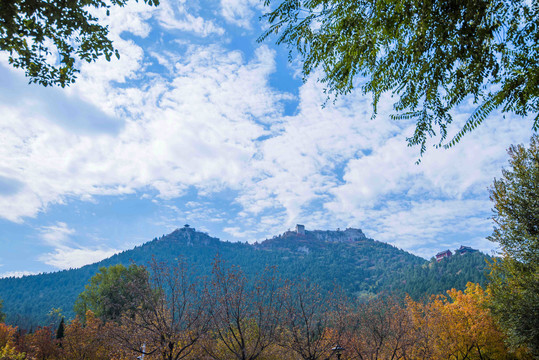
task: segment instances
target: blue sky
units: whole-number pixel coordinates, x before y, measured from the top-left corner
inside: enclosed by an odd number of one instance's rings
[[[388,120],[394,98],[383,97],[377,118],[371,120],[371,98],[358,91],[328,103],[315,74],[303,84],[298,63],[287,63],[287,49],[274,46],[271,40],[261,44],[256,41],[265,26],[258,20],[263,10],[261,0],[228,0],[210,1],[163,1],[157,9],[133,2],[124,8],[115,8],[101,20],[110,26],[111,36],[122,58],[82,65],[77,83],[66,90],[29,85],[21,72],[8,67],[6,54],[0,54],[0,270],[0,276],[59,270],[94,262],[172,231],[186,223],[224,240],[253,242],[268,238],[300,223],[311,229],[360,228],[369,236],[427,258],[444,249],[455,249],[463,243],[490,253],[495,246],[486,240],[492,229],[488,187],[507,163],[506,148],[512,143],[528,143],[531,133],[531,120],[496,113],[452,150],[429,149],[418,166],[419,148],[408,148],[405,139],[413,133],[414,123]],[[470,100],[454,111],[455,125],[449,133],[455,133],[475,107]]]

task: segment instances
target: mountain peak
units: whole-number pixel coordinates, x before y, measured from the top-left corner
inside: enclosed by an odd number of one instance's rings
[[[159,242],[168,241],[173,242],[177,242],[187,246],[201,245],[204,246],[217,245],[221,242],[219,239],[209,236],[207,233],[198,231],[193,227],[187,224],[182,227],[183,228],[178,228],[169,234],[162,237],[158,240]]]

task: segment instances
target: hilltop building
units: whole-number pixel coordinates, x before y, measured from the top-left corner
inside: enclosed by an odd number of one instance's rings
[[[299,235],[305,235],[305,226],[303,225],[297,224],[296,227],[296,233]]]
[[[445,258],[450,258],[452,256],[452,252],[450,250],[446,250],[441,252],[440,252],[436,254],[436,260],[439,261],[440,261]]]
[[[455,250],[455,255],[463,255],[467,253],[474,253],[480,251],[472,248],[468,246],[463,246],[461,245],[459,249]]]

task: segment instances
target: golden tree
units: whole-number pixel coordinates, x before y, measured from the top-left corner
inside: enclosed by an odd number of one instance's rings
[[[24,360],[26,356],[15,348],[15,338],[17,331],[16,327],[9,326],[3,323],[0,323],[0,360]]]
[[[497,327],[490,313],[485,304],[488,295],[478,284],[468,283],[464,292],[453,289],[448,291],[448,296],[438,295],[425,304],[415,302],[408,297],[407,306],[410,312],[414,325],[420,340],[414,350],[413,358],[446,359],[462,360],[467,359],[509,359],[513,358],[504,345],[504,335]]]
[[[61,341],[62,351],[59,357],[64,360],[82,359],[89,360],[100,360],[123,359],[125,356],[119,347],[117,347],[110,336],[111,332],[111,327],[116,326],[112,323],[104,323],[89,310],[86,314],[86,322],[84,325],[77,316],[65,329],[65,335]]]

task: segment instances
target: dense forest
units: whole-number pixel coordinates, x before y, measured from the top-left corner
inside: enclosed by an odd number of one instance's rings
[[[212,264],[217,256],[228,264],[239,266],[249,277],[260,274],[269,266],[275,266],[281,278],[290,279],[302,278],[327,290],[333,289],[337,283],[350,297],[367,300],[380,293],[394,293],[403,298],[405,293],[410,294],[416,300],[454,288],[462,291],[468,281],[484,284],[487,255],[477,253],[454,257],[440,261],[428,261],[387,244],[367,238],[359,229],[348,229],[341,231],[305,231],[301,233],[290,231],[262,242],[253,244],[225,242],[186,226],[171,233],[97,263],[80,268],[51,273],[13,278],[0,279],[0,297],[4,302],[4,311],[7,315],[7,323],[29,328],[46,323],[52,310],[59,308],[68,319],[74,318],[73,305],[77,297],[84,289],[89,279],[103,267],[118,264],[127,266],[131,264],[148,265],[153,259],[169,263],[182,259],[201,276],[211,276]]]

